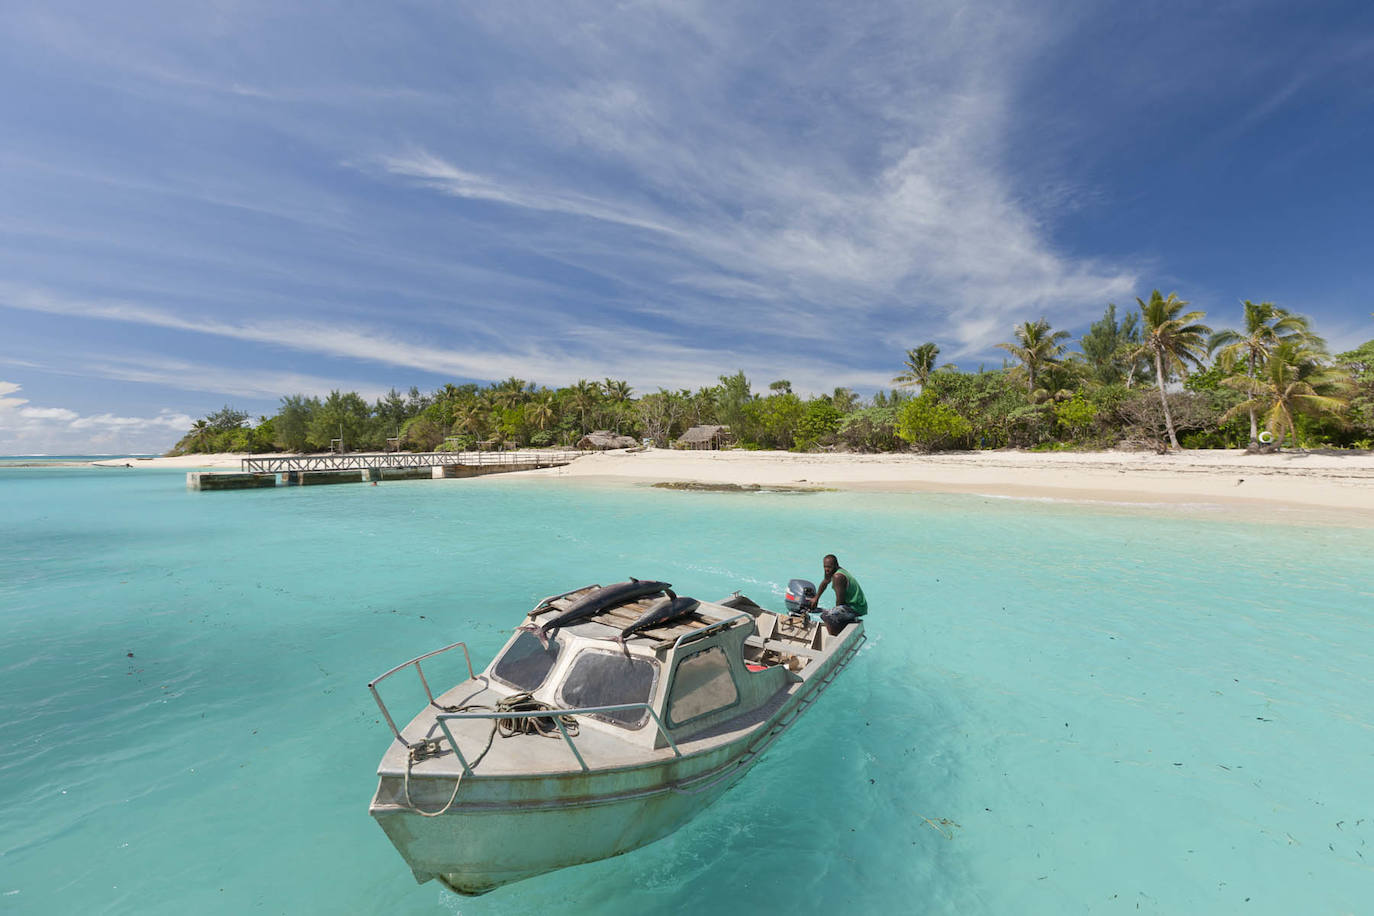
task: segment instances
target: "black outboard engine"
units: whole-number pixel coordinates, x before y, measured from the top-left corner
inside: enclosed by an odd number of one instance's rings
[[[786,606],[790,614],[804,615],[811,605],[812,600],[816,597],[817,591],[815,586],[812,582],[801,579],[793,579],[789,582],[785,599]]]

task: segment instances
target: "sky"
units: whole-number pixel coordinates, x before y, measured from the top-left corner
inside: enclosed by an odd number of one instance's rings
[[[515,377],[551,387],[606,377],[629,380],[636,392],[707,385],[741,368],[758,391],[785,377],[800,393],[888,387],[907,349],[932,340],[961,369],[1000,365],[1014,325],[1043,317],[1078,336],[1112,304],[1174,290],[1218,328],[1239,324],[1242,300],[1271,301],[1308,316],[1337,352],[1374,337],[1374,3],[1358,2],[1063,2],[960,0],[869,2],[428,2],[309,4],[289,0],[121,3],[8,0],[0,6],[0,454],[146,453],[167,450],[195,419],[227,405],[270,416],[286,394],[355,390],[366,396]]]

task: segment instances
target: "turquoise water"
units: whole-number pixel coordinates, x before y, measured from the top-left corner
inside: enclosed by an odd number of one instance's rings
[[[150,458],[154,456],[70,455],[0,455],[0,469],[24,467],[52,467],[68,465],[86,465],[95,460],[111,460],[116,457],[126,459],[126,463],[132,463],[142,458]]]
[[[0,911],[7,913],[640,913],[662,909],[978,913],[1369,913],[1374,887],[1374,588],[1369,577],[1374,529],[1238,523],[1217,512],[1182,514],[933,495],[707,494],[505,478],[189,494],[181,471],[0,468]],[[624,857],[544,876],[472,900],[415,882],[367,811],[387,734],[365,683],[401,660],[464,638],[484,664],[534,598],[580,584],[635,576],[668,579],[679,592],[714,599],[737,589],[775,607],[788,577],[819,578],[820,556],[833,550],[863,582],[871,608],[868,646],[828,692],[737,787],[673,837]]]

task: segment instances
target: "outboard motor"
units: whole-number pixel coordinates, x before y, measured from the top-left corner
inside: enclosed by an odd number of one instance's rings
[[[811,603],[817,593],[815,585],[809,581],[795,578],[789,581],[785,598],[786,606],[790,614],[804,615],[803,603],[808,610]]]

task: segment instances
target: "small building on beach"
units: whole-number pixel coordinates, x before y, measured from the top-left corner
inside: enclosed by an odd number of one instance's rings
[[[577,443],[577,448],[585,450],[604,450],[635,447],[639,444],[635,438],[614,433],[608,430],[598,430],[584,435]]]
[[[691,427],[687,430],[676,440],[679,447],[690,449],[719,449],[730,442],[730,431],[728,426],[720,425],[703,425]]]

